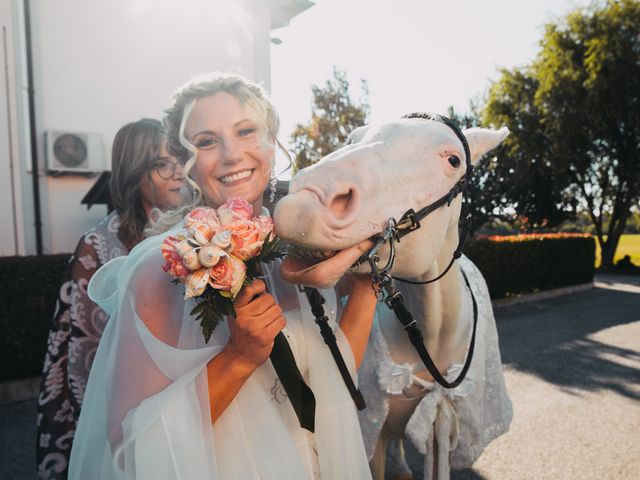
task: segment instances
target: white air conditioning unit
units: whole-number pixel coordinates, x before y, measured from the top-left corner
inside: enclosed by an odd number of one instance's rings
[[[45,130],[46,170],[51,173],[97,173],[104,171],[104,157],[101,133],[87,133]]]

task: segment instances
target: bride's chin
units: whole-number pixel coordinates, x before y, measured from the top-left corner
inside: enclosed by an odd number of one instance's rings
[[[280,268],[280,273],[283,279],[294,284],[303,285],[318,288],[328,288],[334,286],[360,257],[373,246],[372,240],[364,240],[358,244],[336,252],[327,259],[302,258],[287,256],[283,261]]]

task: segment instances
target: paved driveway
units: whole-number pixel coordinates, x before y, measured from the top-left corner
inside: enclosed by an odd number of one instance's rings
[[[507,387],[514,405],[514,417],[510,431],[491,444],[470,470],[454,473],[453,479],[521,480],[568,479],[640,479],[640,277],[598,276],[595,289],[547,300],[495,309]],[[415,470],[420,469],[422,460],[413,450],[410,463]]]
[[[598,479],[640,479],[640,277],[599,276],[595,289],[552,299],[500,308],[496,312],[507,385],[514,407],[514,419],[509,432],[491,444],[472,468],[452,475],[455,480]],[[35,400],[0,406],[0,479],[34,479]],[[416,471],[421,469],[422,460],[415,450],[409,449],[409,462]]]

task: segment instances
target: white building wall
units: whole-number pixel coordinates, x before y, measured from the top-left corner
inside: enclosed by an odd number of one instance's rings
[[[239,3],[231,0],[187,0],[181,1],[135,0],[31,0],[31,13],[36,113],[41,171],[45,158],[43,137],[46,129],[100,133],[103,140],[102,152],[106,168],[110,163],[110,147],[116,131],[124,124],[145,116],[161,118],[163,109],[169,104],[172,91],[194,74],[215,70],[235,70],[268,85],[270,77],[269,58],[269,11],[258,2]],[[100,220],[107,211],[104,207],[94,206],[89,210],[79,203],[96,179],[79,176],[46,176],[43,171],[41,201],[45,253],[71,252],[81,234]],[[24,198],[31,196],[30,156],[23,151],[20,155]],[[23,253],[35,253],[35,233],[32,219],[24,221]],[[19,142],[28,147],[28,124],[22,122]],[[14,254],[4,250],[9,241],[1,236],[2,254]],[[0,168],[6,173],[5,161],[1,159]],[[17,71],[18,85],[24,81]],[[24,210],[34,207],[23,202]],[[3,208],[2,225],[7,221]],[[10,0],[15,7],[22,1]]]
[[[0,255],[23,255],[25,251],[25,222],[32,221],[32,217],[24,215],[24,211],[32,205],[24,202],[22,181],[23,171],[21,159],[24,158],[24,144],[20,135],[22,122],[25,118],[21,115],[22,99],[22,85],[18,83],[21,45],[15,40],[20,38],[20,17],[21,5],[13,1],[0,1],[0,200]]]

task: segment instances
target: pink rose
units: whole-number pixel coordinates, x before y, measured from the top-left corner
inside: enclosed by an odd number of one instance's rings
[[[214,209],[206,207],[197,207],[186,215],[184,221],[185,227],[200,245],[207,245],[216,233],[221,230],[220,221],[216,212]]]
[[[242,261],[230,256],[222,257],[215,266],[209,269],[209,284],[212,288],[220,290],[223,296],[228,296],[233,300],[242,286],[246,275],[246,265]]]
[[[253,206],[245,200],[240,198],[231,198],[218,208],[218,215],[223,226],[227,226],[237,220],[250,220],[253,212]]]
[[[169,236],[164,240],[161,248],[163,257],[165,259],[166,263],[162,266],[163,270],[173,276],[183,279],[190,273],[189,271],[183,263],[182,259],[178,252],[178,245],[186,238],[182,235],[178,235],[176,236]]]
[[[264,241],[269,234],[272,234],[274,227],[273,221],[271,217],[265,216],[259,216],[261,217],[254,218],[253,221],[257,226],[260,231],[260,240],[264,242]]]
[[[232,255],[242,260],[247,260],[255,256],[260,252],[263,242],[261,236],[262,232],[258,225],[252,221],[248,220],[238,220],[233,223],[226,226],[226,230],[231,233],[231,245],[228,251]]]

